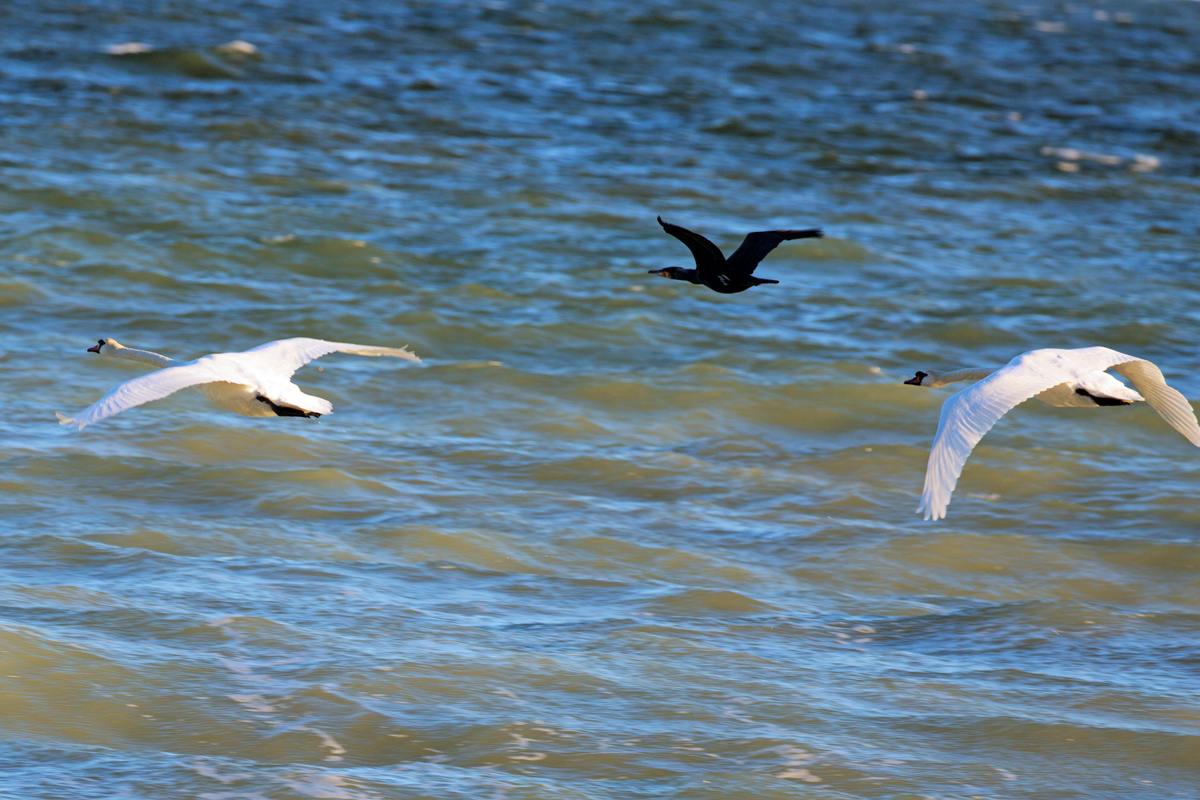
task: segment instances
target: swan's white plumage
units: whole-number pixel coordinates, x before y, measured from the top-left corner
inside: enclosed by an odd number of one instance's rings
[[[308,338],[292,338],[264,344],[238,355],[255,357],[270,365],[282,374],[287,369],[286,376],[290,377],[298,369],[311,361],[328,354],[339,352],[367,356],[391,356],[419,362],[419,358],[405,348],[395,348],[332,342]]]
[[[1194,409],[1186,398],[1179,392],[1168,385],[1158,367],[1151,362],[1137,359],[1131,360],[1113,365],[1113,369],[1131,382],[1144,396],[1147,403],[1169,424],[1188,439],[1193,445],[1200,446],[1200,429]]]
[[[119,384],[73,419],[73,423],[80,429],[128,409],[169,395],[184,388],[214,381],[225,380],[217,373],[209,370],[207,365],[194,362],[175,367],[171,367]]]
[[[1135,402],[1145,399],[1162,418],[1194,444],[1200,447],[1200,425],[1190,404],[1181,394],[1167,385],[1160,370],[1150,362],[1102,347],[1073,349],[1047,349],[1031,351],[1016,357],[1004,367],[970,387],[948,398],[943,405],[928,463],[923,494],[917,513],[924,512],[925,518],[936,520],[944,517],[953,490],[969,455],[981,438],[1008,410],[1035,396],[1052,405],[1077,406],[1075,388],[1081,388],[1095,395]],[[1131,381],[1140,393],[1131,390],[1104,372],[1111,367]]]
[[[415,361],[421,360],[407,349],[332,342],[307,338],[294,338],[271,342],[241,353],[224,353],[205,356],[194,361],[166,367],[156,372],[119,384],[73,419],[59,416],[61,422],[83,428],[128,409],[169,395],[184,388],[194,387],[214,403],[245,416],[275,416],[270,406],[257,399],[261,396],[275,404],[317,414],[329,414],[333,407],[327,400],[305,394],[289,380],[301,366],[324,355],[340,352],[371,356],[390,356]],[[175,363],[165,357],[125,348],[110,339],[107,345],[102,341],[102,354],[150,363]]]

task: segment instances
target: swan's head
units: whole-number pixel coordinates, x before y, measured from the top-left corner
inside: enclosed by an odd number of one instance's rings
[[[109,338],[103,338],[98,340],[96,345],[87,349],[87,351],[103,355],[112,355],[117,349],[123,349],[123,345],[120,345],[115,339]]]
[[[694,273],[694,271],[677,266],[670,266],[665,268],[653,270],[649,270],[648,273],[671,279],[691,281],[691,275],[688,273]]]
[[[992,368],[968,368],[946,372],[934,370],[918,371],[912,379],[903,382],[907,385],[912,385],[930,388],[940,388],[957,382],[982,380],[995,372]]]

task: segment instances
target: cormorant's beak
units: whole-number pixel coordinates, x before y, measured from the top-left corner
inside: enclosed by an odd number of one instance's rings
[[[94,346],[87,349],[87,352],[100,353],[101,346],[102,345],[98,344]]]
[[[652,274],[664,277],[668,277],[665,269],[657,269],[655,270],[649,270],[647,274]]]
[[[902,382],[906,385],[920,386],[923,378],[923,376],[916,376],[913,378]]]

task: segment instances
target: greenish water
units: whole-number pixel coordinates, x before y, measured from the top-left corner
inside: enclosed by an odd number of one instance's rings
[[[1081,4],[951,3],[235,3],[231,2],[0,5],[0,357],[6,413],[0,423],[0,796],[19,798],[975,798],[1195,798],[1200,780],[1200,454],[1147,408],[1080,410],[1020,406],[986,437],[968,462],[944,523],[926,524],[914,512],[944,391],[902,386],[917,368],[1000,365],[1028,348],[1102,345],[1152,359],[1187,397],[1199,397],[1200,4],[1186,2]],[[85,353],[101,335],[183,360],[296,335],[413,348],[422,365],[334,354],[300,371],[297,383],[336,406],[322,420],[240,418],[186,391],[74,434],[54,423],[146,368]],[[658,213],[731,249],[749,229],[823,226],[827,238],[782,244],[758,270],[781,283],[728,297],[645,273],[690,258],[654,221]],[[105,48],[130,41],[153,49],[113,56]]]

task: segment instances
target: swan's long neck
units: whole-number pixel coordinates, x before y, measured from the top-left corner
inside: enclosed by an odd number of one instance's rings
[[[957,382],[982,380],[995,372],[995,368],[967,368],[948,372],[929,371],[927,380],[922,383],[925,387],[938,387]]]
[[[121,346],[114,348],[109,346],[104,348],[103,355],[110,357],[135,361],[152,365],[160,368],[173,364],[174,360],[168,357],[148,351],[140,350]]]

